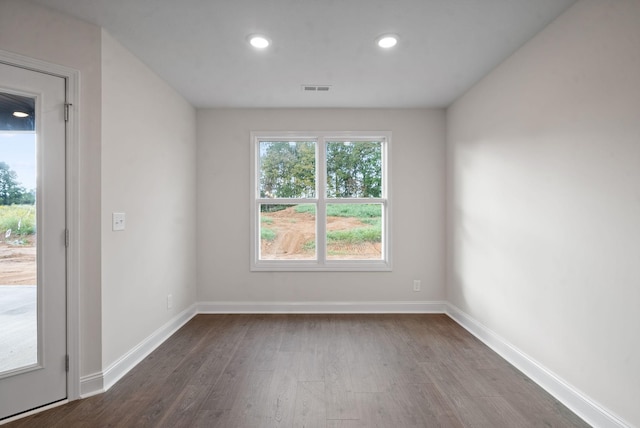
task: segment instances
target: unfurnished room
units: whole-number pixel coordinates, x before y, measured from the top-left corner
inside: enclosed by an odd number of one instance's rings
[[[640,0],[272,0],[0,0],[0,424],[8,427],[489,427],[640,427]]]

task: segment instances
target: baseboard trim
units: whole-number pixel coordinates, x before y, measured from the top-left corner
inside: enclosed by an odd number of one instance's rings
[[[103,372],[97,373],[81,378],[81,398],[86,398],[106,391],[125,375],[192,318],[197,314],[197,306],[194,304],[177,315],[170,320],[116,361],[107,367]]]
[[[192,318],[198,314],[314,314],[350,313],[355,314],[378,313],[435,313],[447,315],[539,385],[575,413],[594,427],[629,428],[631,425],[601,406],[478,321],[455,306],[445,301],[400,301],[396,302],[198,302],[176,316],[111,365],[105,371],[85,376],[80,379],[81,398],[86,398],[106,391]]]
[[[170,320],[131,350],[109,366],[104,372],[104,390],[106,391],[112,386],[141,361],[145,358],[187,322],[197,314],[196,305],[192,305]]]
[[[445,313],[448,304],[443,301],[423,302],[206,302],[196,303],[169,321],[119,359],[107,367],[104,371],[85,376],[80,379],[80,398],[86,398],[106,391],[187,322],[197,314],[268,313],[276,314],[285,313]]]
[[[522,372],[588,423],[594,427],[621,428],[628,428],[632,426],[604,408],[542,365],[514,346],[509,342],[449,302],[446,306],[447,315]]]
[[[320,313],[332,314],[339,313],[446,313],[447,303],[443,301],[426,301],[370,302],[238,302],[228,301],[226,302],[201,302],[197,304],[198,313],[207,314],[274,314],[297,313],[301,314]]]
[[[80,398],[82,399],[87,398],[91,396],[99,394],[105,391],[104,386],[104,377],[102,372],[97,372],[80,378]]]

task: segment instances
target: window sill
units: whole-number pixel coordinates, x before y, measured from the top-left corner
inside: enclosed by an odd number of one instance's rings
[[[297,262],[283,262],[279,261],[275,262],[267,261],[263,261],[252,264],[250,270],[253,272],[378,272],[393,271],[390,262],[382,261],[348,261],[344,262],[338,261],[321,264],[314,262],[311,263],[303,261]]]

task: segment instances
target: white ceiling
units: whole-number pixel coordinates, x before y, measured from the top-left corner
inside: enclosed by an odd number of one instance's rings
[[[38,3],[102,26],[113,36],[197,107],[446,107],[577,0],[161,0],[33,0]],[[393,50],[383,51],[374,44],[375,37],[387,31],[400,34],[400,43]],[[247,44],[246,36],[251,33],[266,33],[274,42],[266,51],[256,51]],[[302,92],[301,84],[333,85],[328,93]]]

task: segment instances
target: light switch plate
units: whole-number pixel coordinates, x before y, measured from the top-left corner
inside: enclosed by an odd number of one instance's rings
[[[115,213],[115,211],[112,215],[112,230],[115,231],[121,231],[125,230],[125,213]]]

